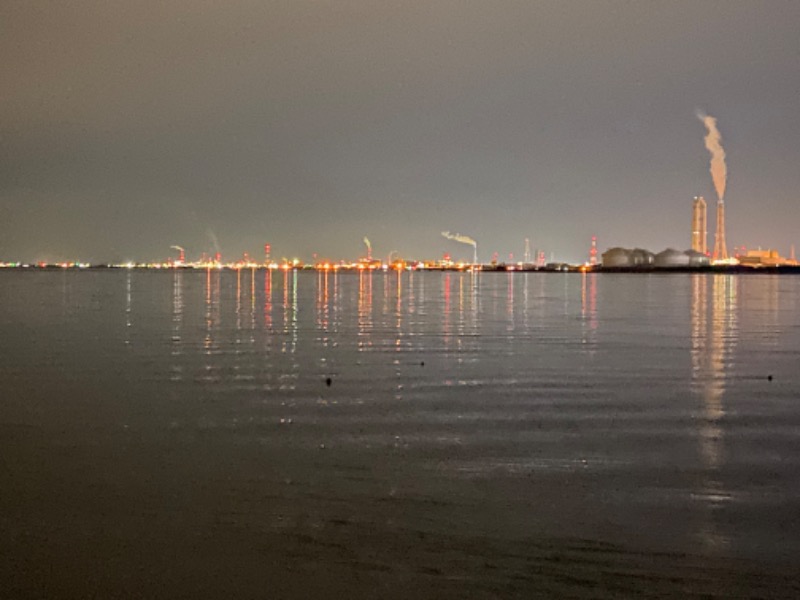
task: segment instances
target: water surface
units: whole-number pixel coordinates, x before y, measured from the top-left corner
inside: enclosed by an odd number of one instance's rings
[[[800,593],[800,376],[800,278],[770,275],[481,273],[356,273],[110,270],[106,271],[0,272],[0,486],[0,575],[9,597],[462,597],[753,595],[790,597]]]

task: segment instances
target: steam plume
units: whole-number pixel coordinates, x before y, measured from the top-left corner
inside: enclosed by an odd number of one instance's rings
[[[213,245],[214,249],[217,253],[220,253],[220,248],[217,237],[210,227],[208,228],[207,229],[207,234],[211,241]]]
[[[474,263],[477,264],[477,242],[473,239],[469,237],[458,234],[459,233],[452,234],[448,231],[444,231],[440,233],[447,239],[455,241],[473,246],[474,250]]]
[[[363,241],[369,251],[371,252],[372,247],[371,246],[370,240],[366,237],[364,237]]]
[[[445,238],[462,243],[472,245],[473,247],[477,247],[477,242],[473,239],[469,237],[458,234],[459,233],[452,234],[448,231],[443,231],[442,234]]]
[[[721,135],[717,127],[717,120],[714,118],[698,110],[696,114],[699,120],[703,122],[707,129],[707,134],[704,139],[706,148],[711,153],[710,171],[717,194],[720,201],[724,200],[727,176],[727,169],[725,161],[725,152],[721,144]]]

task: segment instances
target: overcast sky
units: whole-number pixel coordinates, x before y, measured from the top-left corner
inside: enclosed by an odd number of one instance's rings
[[[476,238],[481,259],[523,252],[524,238],[559,259],[581,261],[595,233],[601,250],[618,245],[658,249],[690,246],[691,200],[696,194],[715,200],[698,108],[717,118],[728,160],[727,217],[729,250],[738,245],[776,247],[787,255],[791,243],[800,244],[800,1],[620,1],[252,0],[79,0],[61,1],[2,0],[0,14],[0,260],[81,259],[99,261],[165,258],[174,243],[185,247],[190,258],[219,246],[225,258],[261,254],[269,241],[275,256],[354,258],[364,253],[363,238],[368,236],[378,257],[396,251],[409,257],[471,256],[471,248],[442,238],[443,229]],[[713,247],[713,205],[710,200],[709,244]]]

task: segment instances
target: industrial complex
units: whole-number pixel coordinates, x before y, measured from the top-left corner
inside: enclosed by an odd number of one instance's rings
[[[739,266],[748,268],[779,267],[793,267],[798,265],[793,247],[788,258],[782,257],[776,249],[766,249],[748,250],[743,247],[737,250],[731,258],[728,253],[725,235],[725,208],[724,201],[718,199],[716,214],[716,229],[713,254],[709,253],[707,241],[708,234],[707,221],[707,204],[703,196],[695,196],[692,205],[691,232],[691,248],[684,251],[668,248],[657,254],[641,248],[629,249],[618,247],[611,248],[602,254],[602,268],[606,270],[696,269],[707,268],[713,266]],[[592,246],[594,253],[590,250],[590,261],[596,254],[596,241],[593,237]]]

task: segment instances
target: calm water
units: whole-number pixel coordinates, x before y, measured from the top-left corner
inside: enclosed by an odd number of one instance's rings
[[[0,597],[252,597],[453,598],[675,596],[696,595],[793,597],[800,590],[800,278],[789,276],[451,273],[327,274],[242,272],[0,272]]]

